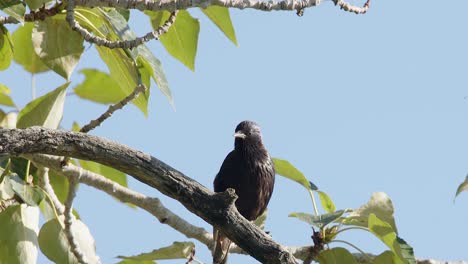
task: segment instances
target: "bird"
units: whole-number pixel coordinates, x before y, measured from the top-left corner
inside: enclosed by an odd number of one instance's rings
[[[226,157],[222,164],[220,169],[214,180],[214,192],[222,192],[229,188],[234,189],[238,198],[235,203],[238,212],[246,219],[252,221],[256,220],[266,209],[273,192],[275,179],[275,171],[273,162],[268,152],[263,143],[259,125],[252,121],[242,121],[237,125],[234,135],[235,139],[234,148]],[[215,242],[213,250],[213,264],[223,264],[227,263],[227,258],[231,242],[227,237],[214,227],[213,235]]]

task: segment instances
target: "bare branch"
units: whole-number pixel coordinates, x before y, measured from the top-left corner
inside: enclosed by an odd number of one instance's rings
[[[49,175],[49,168],[40,166],[38,166],[38,168],[39,180],[38,178],[39,185],[48,195],[52,201],[53,204],[58,214],[63,214],[65,210],[64,206],[59,200],[50,184]]]
[[[74,215],[73,217],[72,209],[73,201],[76,195],[77,186],[80,175],[76,178],[68,178],[69,184],[68,195],[65,204],[64,217],[65,215],[64,224],[65,226],[64,231],[68,241],[70,245],[70,248],[72,252],[77,259],[79,263],[83,264],[87,264],[88,262],[86,258],[80,248],[78,244],[71,228],[73,223]]]
[[[73,157],[86,160],[91,160],[115,168],[132,176],[136,179],[159,190],[164,194],[181,202],[187,209],[222,231],[234,242],[250,255],[263,263],[298,263],[292,254],[283,246],[274,241],[260,229],[241,216],[238,212],[234,204],[236,196],[233,190],[229,189],[223,193],[214,193],[202,185],[154,157],[109,140],[82,133],[69,132],[36,127],[24,129],[0,129],[0,154],[15,155],[39,153]]]
[[[159,39],[160,36],[168,31],[175,21],[178,11],[173,11],[165,23],[156,30],[148,33],[144,36],[131,40],[115,41],[111,41],[94,35],[79,25],[79,23],[75,20],[74,15],[74,9],[75,5],[74,0],[68,0],[67,5],[67,10],[66,19],[72,29],[76,31],[87,41],[95,44],[99,46],[104,46],[112,49],[115,48],[123,48],[128,49],[136,47],[140,45],[153,39]]]
[[[146,89],[145,85],[141,84],[140,84],[135,87],[135,88],[133,92],[126,97],[121,101],[113,105],[109,106],[108,110],[96,119],[91,121],[90,123],[84,126],[80,129],[80,132],[86,133],[100,125],[103,122],[108,118],[116,111],[122,108],[141,93],[145,91]]]

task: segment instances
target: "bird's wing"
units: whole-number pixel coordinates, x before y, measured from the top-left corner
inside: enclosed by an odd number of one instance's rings
[[[229,188],[236,188],[235,184],[238,182],[236,179],[239,175],[239,170],[240,168],[235,165],[240,163],[238,162],[239,158],[237,152],[233,149],[226,157],[214,181],[214,192],[222,192]]]

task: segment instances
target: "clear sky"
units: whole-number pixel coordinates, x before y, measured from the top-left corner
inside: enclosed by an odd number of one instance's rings
[[[211,188],[213,180],[225,156],[233,147],[233,131],[238,122],[247,119],[254,120],[261,125],[265,142],[272,156],[289,160],[317,185],[331,196],[338,208],[355,208],[365,203],[373,192],[384,191],[393,199],[399,235],[414,247],[417,257],[445,260],[468,260],[467,239],[468,193],[463,193],[453,202],[455,191],[468,172],[468,101],[467,97],[468,41],[466,34],[468,2],[459,0],[448,2],[430,0],[394,1],[374,1],[367,15],[355,15],[341,11],[328,1],[318,7],[307,9],[303,17],[297,17],[294,12],[230,11],[240,47],[233,46],[197,9],[191,13],[200,18],[201,27],[195,73],[189,70],[168,55],[159,43],[152,41],[149,46],[163,63],[174,96],[176,111],[172,109],[164,96],[153,86],[148,120],[132,105],[120,111],[92,133],[118,141],[151,154]],[[187,239],[142,210],[131,209],[98,191],[82,186],[75,206],[97,240],[97,251],[104,263],[116,263],[115,256],[137,254]],[[288,245],[311,245],[311,230],[307,225],[287,216],[291,211],[312,212],[308,195],[299,185],[278,177],[270,207],[266,228],[278,242]],[[102,113],[106,107],[68,96],[62,126],[69,129],[74,120],[82,124]],[[29,75],[14,65],[8,72],[0,72],[0,82],[12,87],[14,100],[22,106],[31,99]],[[164,204],[186,219],[209,230],[212,228],[182,207],[179,203],[136,181],[130,180],[130,187],[152,196],[161,198]],[[380,241],[363,232],[356,231],[341,237],[360,246],[364,251],[378,253],[386,249]],[[42,94],[63,83],[63,79],[47,74],[37,76],[37,94]],[[77,67],[106,69],[91,46]],[[149,23],[132,12],[133,27],[140,35],[149,31]],[[206,247],[198,245],[197,257],[209,264],[211,259]],[[257,263],[252,258],[233,255],[230,263]],[[82,80],[82,75],[74,71],[72,88]],[[49,263],[42,256],[39,263]]]

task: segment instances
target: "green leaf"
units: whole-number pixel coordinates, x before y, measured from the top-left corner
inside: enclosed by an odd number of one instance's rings
[[[174,102],[172,96],[167,80],[163,71],[162,66],[160,62],[149,50],[146,46],[139,45],[137,49],[139,53],[137,60],[138,64],[142,66],[146,70],[150,73],[150,75],[157,85],[160,90],[166,97],[171,105],[174,106]],[[148,92],[149,94],[149,89]]]
[[[319,195],[322,207],[326,212],[330,213],[335,211],[336,209],[336,207],[331,199],[325,192],[321,191],[317,191],[317,192]]]
[[[123,92],[126,96],[133,92],[138,82],[137,71],[132,59],[128,57],[124,51],[120,49],[109,49],[105,47],[96,47],[97,50],[101,58],[106,64],[109,68],[110,74],[119,85]],[[148,98],[141,94],[131,102],[140,109],[146,117],[148,114]]]
[[[173,101],[170,89],[160,61],[157,59],[146,45],[140,45],[135,49],[131,49],[132,58],[136,60],[138,64],[148,71],[162,93],[168,98],[169,102],[173,105]],[[114,10],[110,10],[107,12],[103,12],[106,16],[110,25],[109,30],[113,31],[114,34],[123,40],[131,40],[136,38],[136,34],[132,31],[131,31],[127,22],[120,12],[118,13]],[[146,95],[148,98],[149,91],[148,89]],[[140,73],[142,74],[140,67]],[[149,85],[146,86],[149,88]]]
[[[0,0],[0,10],[1,10],[6,14],[14,18],[21,23],[25,22],[24,21],[24,15],[26,11],[26,10],[22,2],[18,0]]]
[[[396,263],[404,263],[402,254],[401,249],[397,240],[397,235],[391,225],[384,221],[378,218],[374,213],[370,213],[368,221],[368,227],[370,231],[386,245],[400,258]]]
[[[0,183],[0,200],[4,200],[13,198],[15,195],[15,193],[11,185],[11,182],[7,179],[10,177],[15,176],[17,175],[13,174],[10,173],[4,176],[6,177]]]
[[[63,112],[63,108],[66,94],[66,90],[69,84],[68,82],[52,91],[41,97],[37,98],[29,103],[20,111],[18,115],[17,128],[24,128],[32,126],[41,126],[54,129],[58,127],[62,118]]]
[[[68,23],[64,19],[62,15],[54,18],[49,17],[42,21],[35,22],[32,32],[32,40],[35,53],[39,56],[44,64],[67,80],[69,80],[73,70],[79,61],[80,57],[84,50],[83,39],[79,34],[71,29]]]
[[[195,19],[185,10],[180,10],[178,14],[175,22],[170,28],[167,33],[162,35],[160,38],[161,42],[170,55],[171,55],[193,71],[194,69],[195,59],[197,50],[199,30],[200,28],[199,21]],[[170,12],[166,11],[159,11],[155,12],[149,11],[145,11],[145,14],[149,15],[153,29],[157,29],[159,26],[163,25],[170,15]]]
[[[13,101],[9,95],[11,91],[10,90],[8,87],[2,84],[0,84],[0,104],[8,106],[15,107],[15,105]]]
[[[91,171],[95,173],[100,174],[109,179],[125,187],[127,187],[127,179],[126,174],[122,172],[107,166],[97,163],[89,161],[80,160],[80,164],[82,168]]]
[[[455,198],[462,192],[468,190],[468,175],[463,182],[458,186],[456,193]]]
[[[53,2],[53,0],[52,1],[48,0],[24,0],[25,2],[31,10],[36,10],[43,6],[43,5],[48,6],[48,2],[49,3]]]
[[[415,258],[414,251],[412,247],[403,239],[397,236],[396,240],[400,247],[402,257],[406,260],[408,264],[416,264],[417,262]]]
[[[277,174],[295,181],[303,186],[307,189],[309,190],[313,190],[309,181],[302,173],[289,162],[288,161],[276,158],[271,159],[273,160],[275,166],[275,170]]]
[[[54,171],[53,170],[49,170],[49,180],[52,187],[56,195],[60,202],[64,203],[68,195],[69,182],[68,181],[65,176],[58,174]]]
[[[173,242],[172,246],[165,247],[158,249],[152,251],[152,252],[140,254],[135,256],[118,256],[118,258],[125,259],[145,261],[152,260],[178,259],[185,259],[190,256],[192,249],[196,246],[191,242]]]
[[[398,257],[391,251],[387,251],[389,250],[385,251],[376,257],[374,259],[372,263],[375,264],[393,264],[398,262],[399,261],[400,261]]]
[[[26,181],[27,179],[28,181],[28,176],[33,174],[35,172],[36,168],[32,165],[30,161],[26,159],[18,157],[10,157],[10,160],[11,164],[10,170],[15,173],[22,179]]]
[[[321,264],[357,264],[357,262],[354,258],[352,254],[347,250],[345,248],[337,247],[338,248],[334,248],[322,251],[318,256],[316,260],[317,261]]]
[[[13,57],[16,63],[20,64],[25,70],[31,73],[38,73],[48,71],[49,69],[41,60],[34,50],[32,39],[32,32],[34,24],[29,22],[18,28],[12,35],[12,41],[14,45],[16,51]]]
[[[397,230],[393,214],[394,214],[394,210],[392,202],[390,198],[385,193],[381,192],[377,192],[373,193],[368,203],[355,210],[343,219],[342,223],[348,225],[355,225],[364,227],[368,227],[368,218],[371,213],[375,214],[381,220],[388,223],[397,234]]]
[[[53,262],[63,264],[77,264],[78,262],[71,251],[69,244],[64,232],[63,216],[61,216],[59,220],[55,218],[45,223],[40,230],[38,240],[41,251]],[[79,220],[74,220],[71,229],[82,252],[90,264],[91,263],[98,263],[95,250],[95,242],[87,226]]]
[[[344,210],[339,210],[335,212],[319,215],[314,215],[306,213],[296,212],[292,213],[287,216],[291,217],[294,217],[311,225],[315,227],[322,228],[341,217],[345,212]]]
[[[228,8],[219,6],[210,6],[205,9],[201,8],[202,12],[223,32],[225,36],[233,42],[236,46],[238,45],[233,25],[232,24]]]
[[[9,207],[0,214],[0,264],[36,264],[38,254],[37,247],[37,236],[39,220],[39,212],[37,207],[31,207],[24,204]]]
[[[94,102],[105,104],[117,103],[127,96],[119,86],[119,85],[111,76],[106,73],[93,69],[84,69],[79,72],[84,74],[85,78],[83,82],[74,88],[74,92],[81,98],[90,100]]]
[[[8,31],[4,26],[0,24],[0,71],[6,69],[10,66],[12,58],[13,58],[13,45],[11,41],[10,35]]]
[[[17,176],[15,177],[9,177],[10,184],[15,193],[26,203],[31,206],[38,206],[43,199],[45,198],[45,194],[44,193],[39,187],[30,185],[25,182]]]

